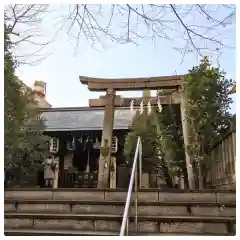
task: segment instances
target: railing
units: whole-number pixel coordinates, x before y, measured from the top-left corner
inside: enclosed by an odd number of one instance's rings
[[[235,173],[236,149],[236,126],[234,122],[231,127],[216,143],[209,154],[209,162],[212,164],[207,175],[207,187],[214,188],[223,188],[234,189],[236,184]]]
[[[134,180],[135,182],[135,222],[136,232],[138,228],[138,221],[137,217],[138,207],[138,199],[137,195],[138,181],[138,176],[137,178],[138,172],[138,166],[137,161],[138,163],[138,156],[139,158],[139,186],[141,187],[142,166],[142,148],[141,141],[140,137],[138,137],[137,142],[134,159],[132,169],[129,186],[125,206],[120,233],[120,236],[128,235],[129,217],[129,210],[131,202]]]
[[[72,172],[67,170],[64,170],[61,174],[59,178],[59,187],[62,188],[74,188],[72,187],[79,188],[93,188],[97,187],[97,180],[98,173],[97,171],[93,172],[89,172],[81,171]]]

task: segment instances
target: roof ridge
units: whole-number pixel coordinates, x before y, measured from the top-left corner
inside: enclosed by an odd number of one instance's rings
[[[90,107],[86,106],[88,107],[60,107],[44,108],[40,108],[40,111],[43,112],[57,112],[74,111],[94,111],[98,110],[96,111],[104,110],[104,107]],[[116,110],[130,110],[130,108],[128,107],[115,107]]]

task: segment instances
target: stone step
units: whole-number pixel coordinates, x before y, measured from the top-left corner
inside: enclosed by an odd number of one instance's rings
[[[127,193],[127,189],[91,189],[85,188],[87,189],[8,189],[4,191],[5,199],[14,199],[18,200],[31,199],[60,200],[74,200],[97,201],[126,201]],[[236,191],[218,190],[205,190],[201,191],[197,190],[196,191],[173,189],[139,189],[137,195],[139,201],[148,202],[158,202],[175,201],[184,202],[188,201],[195,202],[217,202],[226,204],[227,203],[236,203]],[[135,199],[136,194],[134,192],[131,199]]]
[[[121,215],[88,214],[50,214],[44,213],[40,214],[24,213],[5,213],[5,219],[4,223],[5,229],[26,229],[49,230],[66,230],[95,231],[120,232],[122,217]],[[151,233],[188,233],[195,234],[193,233],[231,234],[235,233],[235,225],[236,219],[233,217],[229,217],[185,216],[138,216],[138,232]],[[132,232],[136,231],[135,226],[134,217],[130,217],[129,227],[129,231]]]
[[[5,199],[4,206],[4,212],[33,213],[56,213],[79,214],[112,214],[123,215],[125,205],[125,201],[88,201],[60,200],[13,200]],[[236,204],[205,202],[138,202],[138,216],[160,216],[162,215],[167,216],[215,216],[236,217]],[[130,215],[135,215],[135,204],[133,201],[130,210]]]
[[[7,236],[119,236],[119,232],[99,231],[87,231],[69,230],[71,231],[63,230],[47,230],[27,229],[5,229],[3,233]],[[197,233],[193,234],[185,233],[170,233],[166,234],[158,232],[152,233],[141,233],[129,232],[128,235],[131,236],[140,236],[138,235],[145,236],[182,236],[180,235],[187,236],[187,235],[191,236],[195,235],[196,236],[205,236],[214,235],[216,234],[206,233]],[[219,236],[229,236],[229,234],[219,234]]]

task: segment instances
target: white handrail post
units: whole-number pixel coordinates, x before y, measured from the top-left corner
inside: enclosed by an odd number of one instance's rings
[[[140,139],[139,148],[139,187],[141,190],[142,186],[142,143]]]
[[[130,180],[127,196],[124,212],[121,228],[120,232],[120,236],[124,236],[126,226],[128,218],[129,206],[130,206],[132,193],[134,180],[135,174],[137,164],[138,152],[139,154],[140,137],[138,137],[137,144],[135,152],[135,154],[132,169]]]
[[[138,166],[137,162],[138,162],[136,159],[135,177],[135,227],[136,233],[138,229],[137,217],[138,207],[137,209],[138,203],[138,197],[137,193],[138,185]]]

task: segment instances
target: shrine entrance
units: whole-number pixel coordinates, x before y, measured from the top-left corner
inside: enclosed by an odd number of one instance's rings
[[[172,104],[173,100],[176,104],[180,104],[182,125],[184,142],[184,146],[188,146],[189,135],[188,132],[188,126],[185,114],[185,107],[187,102],[183,87],[184,75],[175,75],[173,76],[142,78],[109,79],[104,79],[81,76],[79,77],[82,84],[88,85],[88,89],[91,91],[106,91],[106,96],[99,99],[92,99],[88,102],[90,106],[95,104],[99,107],[104,107],[104,115],[103,128],[101,142],[101,147],[98,171],[98,188],[107,188],[111,187],[109,182],[110,166],[112,155],[112,137],[114,118],[114,111],[116,106],[120,107],[124,105],[124,101],[121,97],[116,95],[116,91],[146,90],[162,90],[163,94],[154,101],[156,102],[160,100],[162,104]],[[189,188],[193,190],[194,185],[192,165],[192,161],[186,150],[185,153],[185,157],[188,175]],[[149,101],[153,100],[147,96],[143,99]],[[139,103],[143,101],[142,99],[136,99]]]
[[[98,161],[100,154],[100,131],[96,133],[86,132],[84,134],[76,132],[71,132],[71,138],[65,139],[60,137],[60,142],[62,142],[60,149],[61,156],[60,159],[59,188],[93,188],[97,186],[98,166]]]
[[[98,183],[98,176],[101,141],[101,130],[88,131],[86,130],[82,132],[81,131],[69,132],[56,132],[54,135],[59,142],[58,150],[57,154],[59,158],[59,173],[58,188],[96,188]],[[126,133],[126,130],[119,129],[114,131],[113,136],[114,139],[119,139],[115,144],[115,148],[119,150],[115,152],[112,148],[112,158],[114,161],[112,165],[112,171],[117,172],[117,166],[124,164],[123,149],[124,141]],[[115,187],[117,183],[116,175],[115,173],[112,182]],[[111,177],[109,174],[109,182]]]

